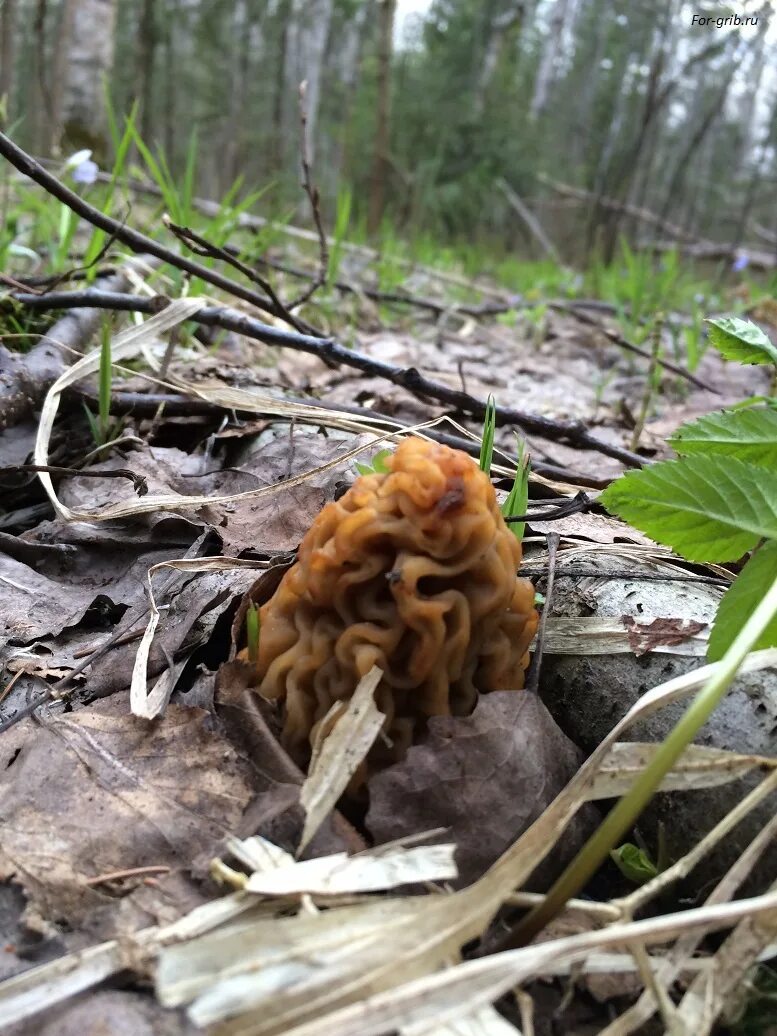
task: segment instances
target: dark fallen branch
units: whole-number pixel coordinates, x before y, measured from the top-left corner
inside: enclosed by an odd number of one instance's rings
[[[573,498],[547,511],[535,511],[520,515],[510,515],[503,517],[506,523],[530,523],[534,521],[555,521],[579,513],[584,513],[590,510],[594,504],[582,490]]]
[[[731,585],[731,581],[721,577],[703,576],[691,573],[685,574],[652,574],[635,571],[605,571],[593,568],[579,568],[569,569],[561,568],[561,558],[556,564],[556,578],[594,578],[604,580],[617,580],[647,582],[685,582],[727,587]],[[521,574],[531,578],[538,578],[546,576],[549,570],[549,566],[541,566],[533,567],[529,565],[521,567]]]
[[[168,416],[223,416],[224,407],[197,397],[164,393],[145,393],[114,391],[111,397],[111,415],[132,415],[140,417],[154,417],[161,407]],[[556,465],[549,464],[532,459],[532,471],[549,479],[595,489],[604,489],[612,482],[611,478],[600,479]],[[385,430],[402,430],[408,428],[407,424],[373,410],[339,402],[335,408],[358,418],[366,418]],[[479,458],[480,446],[478,442],[441,431],[436,428],[426,428],[423,434],[436,441],[462,451]],[[74,385],[65,390],[64,397],[97,405],[97,394],[84,385]],[[318,400],[283,396],[284,401],[322,409],[332,409],[329,405]],[[256,413],[237,410],[235,416],[245,419],[255,418]]]
[[[254,318],[225,307],[204,307],[191,318],[202,325],[219,327],[268,344],[309,353],[326,362],[345,365],[400,386],[421,399],[432,399],[482,420],[486,411],[486,403],[464,391],[455,389],[427,377],[413,367],[399,368],[357,352],[332,339],[319,338],[266,325]],[[582,421],[557,421],[533,413],[506,407],[496,407],[497,425],[515,425],[530,433],[577,448],[595,451],[614,458],[631,467],[641,467],[645,459],[624,448],[603,441],[592,435]],[[156,313],[161,308],[160,296],[149,299],[118,293],[97,293],[63,292],[40,296],[17,293],[9,297],[15,302],[39,310],[50,308],[71,308],[81,305],[130,312]]]
[[[94,291],[100,294],[125,291],[129,284],[128,271],[136,264],[133,260],[116,273],[98,283],[98,287],[80,292],[78,306],[61,318],[27,354],[11,352],[0,345],[0,430],[18,423],[32,414],[40,405],[49,388],[71,362],[68,350],[83,351],[92,336],[96,333],[104,316],[101,310],[105,307],[91,308],[90,298]],[[49,307],[43,303],[41,310],[62,308],[69,309],[67,305]],[[24,297],[45,299],[49,296],[31,294]]]
[[[258,309],[283,319],[285,314],[270,299],[219,273],[201,264],[174,252],[138,231],[114,219],[88,203],[48,171],[4,134],[0,132],[0,156],[6,158],[15,168],[38,184],[88,222],[109,234],[136,253],[145,253],[201,279],[205,282],[253,305]],[[310,334],[313,328],[305,328]]]
[[[138,496],[146,495],[148,491],[148,485],[145,477],[125,468],[99,471],[62,466],[30,464],[20,464],[0,467],[0,476],[17,473],[34,473],[43,472],[51,474],[74,477],[109,478],[123,478],[132,481],[134,489]]]

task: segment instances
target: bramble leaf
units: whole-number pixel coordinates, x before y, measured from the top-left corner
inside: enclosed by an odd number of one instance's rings
[[[709,639],[707,655],[710,662],[722,658],[747,620],[777,577],[777,542],[769,540],[750,559],[721,600]],[[777,647],[777,616],[766,628],[752,650]]]
[[[710,340],[724,358],[746,364],[777,364],[777,349],[763,331],[753,322],[734,317],[723,317],[708,320]]]
[[[766,407],[759,407],[744,410],[715,412],[683,425],[666,441],[680,454],[726,455],[766,467],[777,467],[777,411]]]
[[[777,538],[777,473],[730,457],[693,456],[682,460],[661,462],[641,470],[629,472],[616,481],[600,496],[599,501],[609,510],[659,542],[669,546],[688,560],[722,562],[735,560],[753,548],[761,538]]]

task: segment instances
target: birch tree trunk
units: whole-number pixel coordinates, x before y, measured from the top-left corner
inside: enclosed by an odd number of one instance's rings
[[[300,83],[306,81],[307,145],[309,158],[314,161],[317,122],[321,91],[322,74],[332,15],[333,0],[293,0],[291,7],[288,40],[287,63],[288,68],[287,90],[292,116],[291,123],[298,122],[298,94]]]
[[[5,0],[0,5],[0,105],[5,98],[5,118],[10,120],[13,110],[11,92],[13,77],[15,50],[16,0]]]
[[[62,108],[64,145],[69,151],[87,147],[95,151],[98,157],[107,151],[107,126],[104,101],[104,81],[110,77],[114,58],[114,34],[116,18],[116,0],[74,0],[72,31],[65,72]]]
[[[555,63],[561,51],[562,38],[565,34],[565,27],[572,7],[571,0],[555,0],[548,31],[536,79],[530,107],[530,117],[536,120],[544,111],[548,102],[550,88],[554,78]]]
[[[371,176],[368,221],[368,231],[374,234],[379,228],[383,217],[385,201],[385,189],[389,166],[388,159],[390,120],[391,80],[394,23],[396,8],[396,0],[380,0],[379,19],[378,80],[378,92],[376,118],[376,127]]]

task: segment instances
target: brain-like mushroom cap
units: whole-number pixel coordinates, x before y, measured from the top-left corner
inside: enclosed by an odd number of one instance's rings
[[[490,480],[466,453],[417,438],[405,438],[386,463],[389,472],[361,476],[342,498],[325,506],[302,541],[296,563],[288,570],[273,597],[261,608],[257,690],[265,697],[285,702],[283,739],[292,756],[305,765],[315,729],[335,701],[349,698],[360,678],[375,664],[385,672],[376,693],[377,706],[386,714],[385,735],[372,749],[368,760],[371,770],[400,758],[429,715],[468,715],[479,692],[522,687],[529,646],[537,624],[532,583],[516,576],[522,547],[503,521]]]

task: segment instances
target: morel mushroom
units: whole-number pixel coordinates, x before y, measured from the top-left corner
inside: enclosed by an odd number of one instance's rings
[[[516,577],[522,547],[503,520],[489,479],[466,453],[417,438],[406,438],[386,461],[389,472],[361,476],[342,498],[325,506],[302,541],[296,563],[288,570],[272,598],[261,608],[257,688],[263,697],[284,702],[283,740],[292,757],[306,766],[315,730],[336,700],[349,698],[360,678],[375,664],[384,671],[375,701],[386,717],[383,738],[379,738],[367,759],[369,772],[402,758],[430,715],[469,715],[480,692],[522,687],[529,648],[537,623],[532,582]]]

